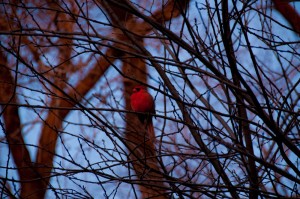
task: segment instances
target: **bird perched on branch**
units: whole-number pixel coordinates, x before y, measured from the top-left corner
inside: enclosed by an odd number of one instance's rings
[[[149,135],[150,139],[154,139],[154,130],[152,120],[152,115],[149,114],[155,114],[155,104],[153,98],[147,91],[145,87],[141,85],[140,85],[133,87],[133,92],[130,98],[131,102],[131,107],[133,111],[138,112],[138,118],[142,124],[144,124],[146,128]]]

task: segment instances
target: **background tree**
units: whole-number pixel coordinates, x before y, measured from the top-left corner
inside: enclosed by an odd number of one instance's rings
[[[299,3],[282,1],[142,1],[112,0],[78,1],[1,1],[0,6],[0,67],[1,139],[0,177],[1,197],[20,198],[70,197],[77,198],[121,197],[136,198],[257,198],[299,197],[300,174],[299,157],[300,151],[299,100],[300,96],[299,15],[296,11]],[[135,84],[147,85],[156,102],[157,115],[154,121],[156,142],[149,140],[149,136],[130,108],[129,97]]]

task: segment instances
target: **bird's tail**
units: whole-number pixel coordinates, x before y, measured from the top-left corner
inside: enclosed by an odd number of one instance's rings
[[[151,142],[155,142],[155,134],[153,125],[152,118],[147,122],[147,127],[146,125],[148,135]]]

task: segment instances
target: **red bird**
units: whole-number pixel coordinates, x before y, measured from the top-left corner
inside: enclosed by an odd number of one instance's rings
[[[131,107],[133,111],[138,112],[139,112],[138,117],[141,123],[146,125],[146,128],[150,137],[150,138],[154,138],[154,131],[152,121],[152,115],[148,115],[151,114],[155,114],[155,104],[153,98],[147,91],[145,87],[141,85],[140,85],[133,87],[133,93],[130,98],[131,102]]]

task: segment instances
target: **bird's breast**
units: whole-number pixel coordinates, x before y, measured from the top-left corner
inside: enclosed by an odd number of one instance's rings
[[[150,94],[136,93],[131,96],[131,106],[133,110],[133,111],[140,112],[153,112],[154,103],[153,100],[152,96]]]

